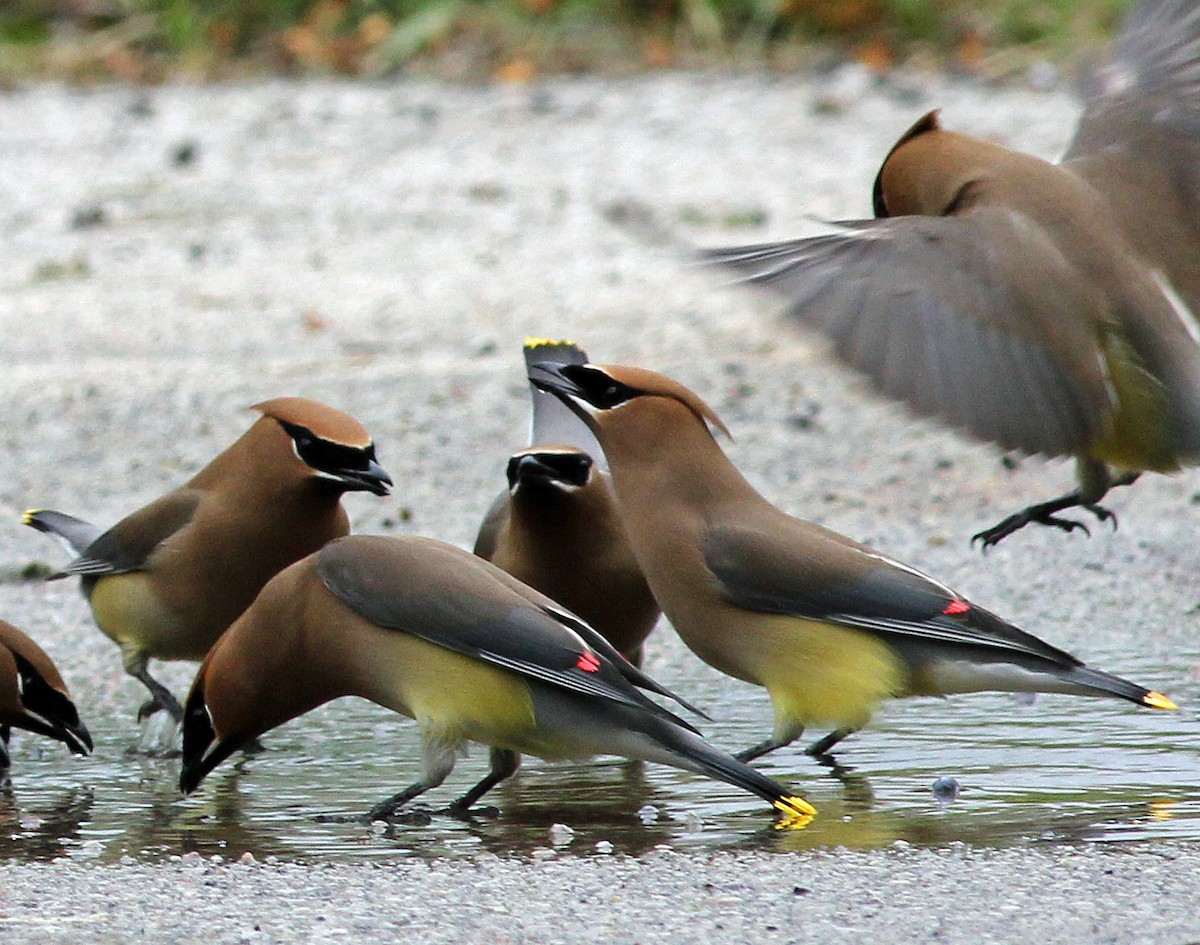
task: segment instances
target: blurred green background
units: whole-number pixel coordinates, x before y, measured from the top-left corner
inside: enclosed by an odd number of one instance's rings
[[[260,73],[381,75],[400,70],[473,80],[525,81],[544,74],[586,72],[621,74],[660,68],[793,68],[854,59],[879,72],[901,65],[950,69],[992,77],[1015,73],[1038,61],[1068,62],[1109,35],[1127,0],[615,0],[0,0],[0,79],[49,78],[151,82],[176,77],[218,78]]]

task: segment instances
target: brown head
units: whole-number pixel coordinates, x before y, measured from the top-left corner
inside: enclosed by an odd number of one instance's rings
[[[994,193],[1008,168],[1018,165],[1027,173],[1035,165],[1048,165],[1036,158],[1015,152],[996,144],[942,129],[936,111],[931,111],[914,124],[895,144],[883,163],[875,181],[873,191],[873,206],[876,217],[911,215],[948,216],[962,211],[985,194]]]
[[[627,526],[631,527],[629,502],[634,491],[645,492],[649,502],[672,502],[687,496],[689,500],[736,499],[757,495],[715,441],[714,430],[729,436],[729,431],[711,408],[692,391],[672,379],[647,369],[609,365],[558,365],[541,363],[530,368],[530,382],[555,395],[593,428],[610,461],[616,494]]]
[[[0,725],[11,725],[61,741],[77,754],[88,754],[93,746],[90,735],[80,719],[63,680],[49,656],[27,635],[10,624],[0,620]]]
[[[683,385],[665,376],[643,368],[613,365],[539,363],[530,367],[529,380],[538,388],[554,394],[594,430],[604,444],[606,429],[616,424],[622,412],[637,414],[642,421],[655,425],[677,425],[681,420],[689,424],[697,424],[711,435],[712,427],[731,437],[723,422],[703,400]]]
[[[286,443],[297,462],[297,471],[326,483],[337,491],[368,491],[378,495],[387,495],[393,482],[376,460],[375,447],[366,429],[351,416],[319,402],[299,397],[279,397],[254,405],[264,416],[247,435],[273,436],[282,444]]]
[[[575,492],[587,486],[595,474],[595,465],[589,454],[573,446],[536,446],[519,451],[511,456],[507,465],[506,473],[510,494],[542,496]]]
[[[182,728],[183,760],[179,789],[190,794],[221,761],[256,737],[344,693],[329,669],[326,650],[313,642],[320,636],[320,607],[332,599],[315,574],[315,553],[283,570],[265,586],[250,608],[223,634],[204,659],[185,702]]]

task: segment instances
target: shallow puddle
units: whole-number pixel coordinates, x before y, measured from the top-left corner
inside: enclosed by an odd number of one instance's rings
[[[88,718],[98,742],[95,756],[77,760],[41,738],[14,738],[13,795],[0,797],[0,859],[38,860],[63,856],[109,862],[128,856],[151,861],[185,853],[312,862],[529,853],[556,848],[568,855],[638,854],[661,844],[689,852],[728,849],[799,850],[823,847],[882,848],[900,841],[929,847],[959,842],[987,846],[1088,841],[1117,842],[1200,837],[1199,649],[1162,663],[1121,653],[1092,653],[1094,663],[1168,692],[1184,708],[1174,713],[1150,711],[1114,701],[1045,696],[1026,706],[1007,695],[987,694],[891,703],[872,728],[849,739],[839,751],[840,768],[823,767],[794,748],[761,759],[756,766],[801,791],[818,808],[818,817],[804,831],[775,831],[771,812],[758,799],[723,784],[661,766],[605,760],[590,764],[550,764],[529,758],[520,775],[484,799],[499,809],[465,822],[435,814],[426,824],[399,824],[388,829],[319,821],[321,815],[356,815],[417,778],[418,752],[414,724],[363,702],[345,699],[265,736],[266,752],[226,762],[186,801],[177,794],[178,760],[129,754],[136,728],[127,717]],[[761,740],[770,726],[766,695],[688,661],[682,675],[662,673],[664,680],[720,720],[701,726],[714,743],[735,751]],[[431,811],[459,795],[485,772],[487,752],[476,747],[442,788],[426,796]],[[956,800],[934,796],[938,778],[955,778],[961,789]]]

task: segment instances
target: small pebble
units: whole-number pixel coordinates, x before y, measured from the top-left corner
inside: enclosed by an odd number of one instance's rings
[[[944,776],[937,779],[932,786],[932,793],[940,805],[944,807],[958,799],[961,791],[961,784],[953,777]]]

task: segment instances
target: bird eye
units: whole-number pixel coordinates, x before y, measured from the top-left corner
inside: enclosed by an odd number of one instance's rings
[[[564,375],[577,384],[580,390],[590,403],[601,409],[612,409],[639,395],[641,392],[611,377],[602,370],[587,366],[570,365],[563,369]]]

